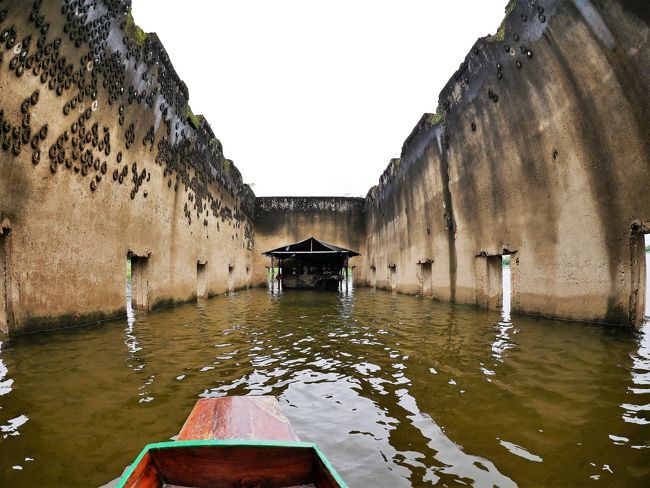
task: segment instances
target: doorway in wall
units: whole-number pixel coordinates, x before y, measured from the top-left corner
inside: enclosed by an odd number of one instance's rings
[[[205,262],[197,261],[197,298],[207,298],[207,273],[206,269],[207,265]]]
[[[512,287],[511,259],[513,255],[509,254],[501,255],[502,273],[502,312],[503,316],[506,321],[510,320],[511,305]]]
[[[127,302],[130,297],[130,306],[134,309],[150,309],[149,296],[149,256],[138,256],[130,252],[127,255]]]
[[[9,328],[10,292],[9,280],[10,276],[9,255],[9,248],[8,243],[9,239],[10,229],[0,228],[0,331],[7,333]]]
[[[497,310],[502,310],[505,318],[509,318],[511,308],[512,282],[511,263],[513,259],[516,259],[514,253],[505,253],[497,255],[490,255],[482,254],[477,256],[476,271],[476,289],[477,305],[488,309]]]
[[[650,274],[649,270],[650,262],[650,256],[646,250],[650,250],[650,222],[645,222],[642,224],[636,224],[632,227],[631,244],[631,286],[629,310],[629,323],[633,326],[642,326],[650,315]]]
[[[648,271],[650,268],[650,234],[644,234],[644,239],[645,263],[645,267],[644,271],[645,277],[645,298],[644,315],[646,320],[650,318],[650,272]]]
[[[433,287],[432,286],[432,260],[428,259],[418,262],[418,277],[417,275],[418,282],[419,294],[423,296],[432,296]]]
[[[396,264],[392,264],[388,266],[389,269],[389,273],[388,280],[390,290],[396,290],[397,281],[396,268]]]
[[[234,265],[230,264],[228,267],[228,291],[230,292],[234,291],[235,285],[234,269]]]

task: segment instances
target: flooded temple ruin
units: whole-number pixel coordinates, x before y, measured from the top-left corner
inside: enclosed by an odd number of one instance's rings
[[[403,146],[365,198],[280,196],[256,197],[204,118],[188,105],[189,92],[155,33],[144,33],[132,18],[129,0],[0,0],[0,443],[0,486],[98,486],[118,476],[145,443],[173,438],[196,398],[237,394],[275,394],[301,437],[319,443],[351,486],[421,486],[458,483],[480,486],[579,486],[591,483],[645,487],[650,481],[650,351],[648,261],[650,226],[650,7],[637,0],[511,0],[495,34],[478,39],[429,110],[406,136]],[[325,270],[324,263],[284,262],[284,285],[326,287],[336,281],[336,292],[288,291],[276,287],[280,248],[303,242],[326,246],[345,257]]]
[[[350,273],[350,258],[360,256],[357,252],[318,240],[313,237],[295,243],[283,245],[275,249],[267,251],[262,254],[271,258],[271,282],[277,280],[283,289],[304,289],[335,290],[349,289]],[[278,264],[278,275],[274,272],[276,259]]]

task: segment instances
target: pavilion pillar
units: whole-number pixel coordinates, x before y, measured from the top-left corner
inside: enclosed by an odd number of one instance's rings
[[[346,294],[349,290],[349,286],[348,265],[348,260],[346,257],[345,264],[345,278]]]

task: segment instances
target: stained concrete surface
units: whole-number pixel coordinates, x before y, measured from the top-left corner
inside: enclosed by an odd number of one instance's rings
[[[0,2],[0,220],[3,236],[5,304],[0,319],[11,334],[89,322],[124,313],[126,256],[147,258],[147,281],[141,306],[151,308],[265,283],[268,261],[261,252],[310,236],[362,252],[354,261],[356,284],[374,286],[466,304],[498,308],[501,298],[486,264],[504,254],[512,254],[512,312],[617,324],[638,324],[643,317],[645,269],[642,253],[643,234],[650,231],[649,170],[650,160],[650,60],[648,3],[629,0],[557,0],[509,2],[504,22],[495,35],[479,39],[441,92],[437,109],[424,114],[366,199],[282,197],[256,198],[203,117],[194,115],[188,104],[189,94],[156,35],[143,33],[132,20],[127,0]]]

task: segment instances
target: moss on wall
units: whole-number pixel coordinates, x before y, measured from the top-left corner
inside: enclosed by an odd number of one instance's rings
[[[129,8],[126,19],[126,26],[129,31],[133,34],[133,38],[139,46],[143,46],[147,38],[147,34],[136,24],[132,15],[131,8]]]
[[[201,125],[201,121],[202,117],[201,115],[195,115],[192,110],[189,104],[187,104],[185,112],[185,116],[187,120],[191,125],[194,129],[198,129]]]
[[[517,3],[516,0],[510,0],[505,8],[505,15],[495,35],[489,37],[489,40],[493,42],[502,42],[505,37],[505,25],[508,18],[515,8]]]

